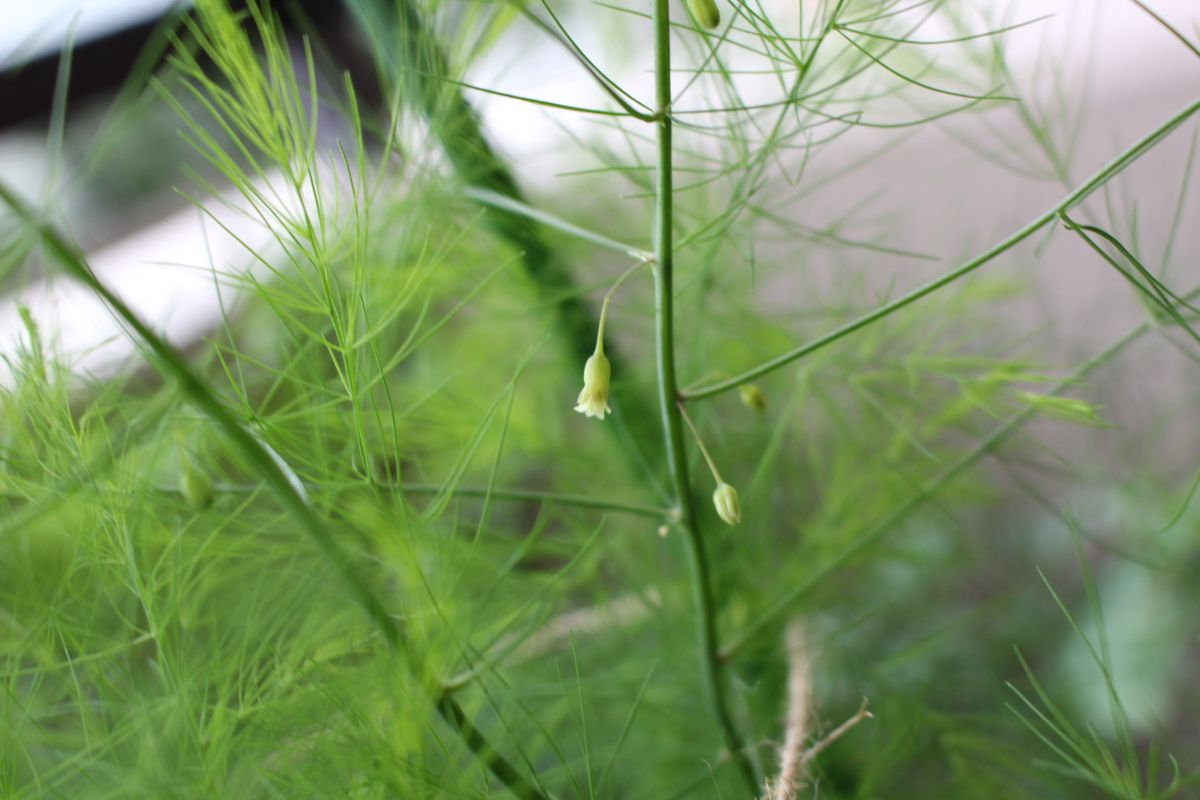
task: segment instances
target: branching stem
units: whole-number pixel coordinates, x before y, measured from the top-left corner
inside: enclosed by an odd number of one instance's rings
[[[1012,249],[1078,205],[1143,155],[1200,110],[1200,99],[1196,99],[1132,145],[1042,214],[994,246],[943,275],[807,343],[733,377],[683,393],[683,398],[689,401],[712,397],[759,378],[846,337],[958,280]]]
[[[697,644],[703,682],[728,750],[753,795],[760,783],[732,717],[723,680],[723,666],[718,653],[715,609],[709,566],[688,478],[683,429],[675,367],[673,308],[673,211],[671,91],[669,0],[655,0],[654,15],[657,153],[655,245],[655,275],[656,359],[660,410],[666,455],[674,494],[680,509],[680,526],[683,530],[696,617]]]

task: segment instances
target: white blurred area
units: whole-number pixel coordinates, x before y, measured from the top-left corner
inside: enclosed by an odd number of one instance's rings
[[[209,198],[204,212],[194,208],[181,211],[87,254],[91,269],[143,319],[175,345],[185,347],[212,331],[238,294],[231,274],[262,273],[261,264],[247,260],[246,245],[270,253],[275,241],[267,227],[237,207],[238,197],[231,192],[226,198]],[[29,339],[19,310],[24,306],[36,322],[41,336],[79,372],[103,378],[130,364],[139,344],[91,290],[61,274],[36,282],[21,291],[0,299],[0,341],[7,356]],[[0,384],[12,385],[11,365],[8,360],[0,364]]]
[[[190,5],[186,0],[0,0],[0,69],[49,53],[58,51],[64,41],[70,40],[81,43],[113,31],[157,17],[169,9]]]
[[[1090,115],[1077,151],[1078,181],[1200,93],[1200,60],[1128,0],[987,0],[974,4],[996,26],[1053,14],[1050,19],[1006,34],[1007,50],[1020,89],[1048,95],[1054,88],[1035,84],[1047,57],[1068,61],[1066,93],[1086,97]],[[1064,186],[1025,179],[985,162],[939,125],[928,127],[823,198],[805,222],[817,228],[867,195],[878,196],[880,205],[903,207],[902,236],[892,244],[938,255],[938,264],[880,263],[882,282],[906,285],[941,272],[1009,234],[1064,194]],[[93,269],[151,323],[179,345],[193,341],[219,324],[221,301],[212,273],[245,270],[251,259],[222,224],[252,243],[270,241],[268,230],[245,231],[246,217],[206,202],[222,216],[220,225],[189,207],[92,252]],[[54,340],[78,370],[100,375],[136,362],[136,348],[109,313],[90,296],[61,278],[36,284],[0,302],[0,352],[11,353],[24,337],[17,306],[30,306],[47,340]],[[561,112],[552,120],[542,108],[476,93],[470,95],[498,149],[521,166],[519,176],[535,199],[550,197],[570,185],[556,175],[579,162],[568,132],[594,139],[599,128],[593,119]],[[1071,257],[1049,273],[1030,275],[1051,314],[1065,330],[1086,332],[1063,346],[1087,356],[1090,342],[1105,341],[1112,322],[1132,319],[1127,289],[1106,269],[1086,259]],[[604,97],[559,45],[525,30],[516,34],[522,48],[498,47],[477,65],[469,79],[497,90],[579,105],[603,105]],[[0,55],[13,52],[14,30],[22,25],[30,32],[54,9],[60,20],[70,18],[70,7],[120,8],[122,14],[152,13],[153,1],[27,3],[23,0],[1,0]],[[1149,158],[1135,169],[1139,185],[1162,186],[1139,212],[1155,232],[1177,198],[1181,146],[1186,149],[1188,132],[1177,133],[1170,159]],[[0,137],[0,173],[32,199],[39,196],[46,153],[36,136]],[[649,46],[627,41],[618,56],[603,63],[634,95],[652,96],[645,64]],[[1200,41],[1200,4],[1195,0],[1150,0],[1155,10]],[[844,137],[836,149],[838,160],[852,160],[878,146],[880,134],[865,131]],[[585,49],[612,50],[604,29],[580,25],[571,31]],[[1007,111],[990,116],[1001,135],[1021,136],[1017,114]],[[75,35],[83,35],[100,18],[90,13],[79,17]],[[795,287],[762,293],[786,305]],[[778,3],[781,15],[795,14],[795,0]],[[1193,204],[1189,224],[1194,234],[1200,203]],[[1200,279],[1194,264],[1183,290]],[[922,28],[921,39],[938,36],[937,27]],[[1078,255],[1067,241],[1062,252]]]
[[[984,31],[1049,16],[1041,22],[1003,34],[1004,47],[1018,82],[1046,71],[1047,59],[1075,62],[1069,74],[1077,83],[1066,88],[1077,93],[1088,91],[1097,110],[1154,97],[1190,99],[1200,92],[1200,60],[1129,0],[982,0],[970,3],[952,4],[975,10],[963,15]],[[501,91],[582,106],[604,105],[605,95],[588,80],[558,45],[546,45],[544,38],[530,31],[522,41],[526,46],[516,54],[494,53],[476,69],[474,82]],[[539,107],[477,93],[471,100],[484,111],[487,127],[513,156],[522,160],[552,155],[569,160],[573,154],[561,150],[562,134]],[[630,42],[601,67],[620,77],[622,85],[647,100],[653,96],[652,78],[644,64],[622,68],[623,63],[649,54],[649,42]],[[1153,10],[1200,43],[1200,3],[1195,0],[1148,0]],[[613,50],[604,27],[580,25],[571,29],[571,34],[589,54]],[[763,4],[777,13],[779,29],[795,33],[799,8],[810,0],[769,0]],[[953,33],[934,16],[913,38],[934,39]],[[595,131],[585,116],[563,114],[558,121],[579,131]],[[771,78],[757,82],[767,100],[778,98],[778,84]],[[869,147],[869,132],[850,137]],[[736,65],[739,53],[731,48],[724,55]],[[1089,86],[1082,80],[1088,72],[1092,73]],[[744,92],[753,101],[753,87]]]

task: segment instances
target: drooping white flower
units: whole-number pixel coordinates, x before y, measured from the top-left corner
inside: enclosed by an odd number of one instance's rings
[[[611,375],[611,366],[602,349],[598,346],[596,352],[586,361],[584,369],[584,386],[580,393],[574,410],[587,416],[603,420],[606,413],[611,413],[611,409],[608,405],[609,384]]]
[[[722,481],[718,485],[713,495],[713,502],[718,514],[724,522],[732,526],[740,523],[741,517],[740,503],[736,489]]]

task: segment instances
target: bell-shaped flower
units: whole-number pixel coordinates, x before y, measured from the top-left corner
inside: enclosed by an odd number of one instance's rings
[[[716,3],[712,0],[686,0],[692,14],[699,23],[704,27],[708,29],[714,29],[719,25],[720,19],[720,15]]]
[[[212,482],[206,473],[185,462],[179,481],[179,492],[187,504],[194,509],[201,509],[207,507],[212,499],[213,489]]]
[[[611,365],[599,345],[595,352],[587,361],[584,368],[584,386],[580,393],[574,410],[587,416],[603,420],[606,413],[611,413],[611,409],[608,405],[608,397],[611,372]]]
[[[755,384],[743,384],[739,389],[741,400],[746,407],[756,412],[762,413],[766,408],[767,404],[766,397],[762,390]]]
[[[724,522],[730,525],[736,525],[740,523],[741,517],[741,510],[737,491],[730,485],[722,481],[718,485],[713,495],[713,502],[718,514]]]

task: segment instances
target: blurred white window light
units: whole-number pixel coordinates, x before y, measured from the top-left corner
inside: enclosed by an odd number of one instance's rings
[[[192,5],[188,0],[0,0],[0,70],[48,54],[58,52],[67,39],[80,43],[159,17],[173,8],[180,8]]]
[[[221,306],[232,298],[218,294],[212,272],[246,271],[251,261],[239,239],[253,246],[271,242],[272,233],[228,206],[236,199],[204,203],[214,221],[195,209],[185,209],[89,255],[92,268],[145,319],[179,345],[193,341],[220,323]],[[1013,0],[1005,5],[1009,22],[1055,13],[1056,17],[1006,35],[1013,69],[1018,76],[1031,74],[1046,43],[1084,59],[1089,52],[1098,54],[1091,64],[1096,105],[1115,107],[1127,96],[1154,89],[1189,101],[1199,88],[1196,60],[1128,0]],[[75,370],[103,376],[132,363],[138,349],[105,307],[85,290],[59,278],[34,284],[0,302],[0,353],[11,353],[25,337],[17,305],[29,306],[46,340],[53,341]],[[40,49],[51,53],[72,30],[77,41],[153,17],[182,3],[157,0],[63,0],[45,2],[0,0],[5,24],[0,25],[0,57]],[[472,81],[512,92],[582,104],[582,95],[599,92],[568,66],[556,44],[528,36],[519,58],[499,47],[475,66]],[[543,110],[511,100],[475,95],[469,99],[481,110],[485,127],[502,151],[522,161],[564,157],[555,126],[547,123]],[[1153,8],[1188,31],[1196,23],[1196,0],[1156,0]],[[644,69],[634,63],[616,76],[635,90],[646,87]],[[953,184],[956,175],[947,174],[938,188],[952,197],[970,188]],[[524,181],[548,181],[557,170],[539,168],[519,177]],[[1138,122],[1145,129],[1159,121],[1157,109]],[[795,14],[796,2],[777,2],[781,14]],[[1174,109],[1174,97],[1162,102],[1167,113]],[[870,137],[861,137],[858,147],[872,147]],[[945,142],[931,137],[931,146],[945,146]],[[595,136],[595,127],[577,128]],[[1073,78],[1082,78],[1082,65]]]
[[[179,346],[193,342],[212,330],[235,293],[219,285],[217,275],[251,272],[246,246],[269,252],[273,237],[266,225],[247,214],[237,193],[231,190],[220,197],[203,200],[204,211],[187,207],[88,254],[89,266],[142,318]],[[104,377],[129,366],[139,347],[116,317],[89,289],[54,271],[51,264],[50,275],[0,299],[0,354],[9,355],[25,345],[28,336],[19,309],[27,307],[44,340],[78,373]],[[56,54],[68,43],[78,45],[191,5],[187,0],[0,0],[0,69],[13,67],[42,56]],[[19,144],[6,154],[0,134],[0,172],[28,196],[35,196],[45,163],[36,166],[29,164],[30,149]],[[257,187],[268,196],[285,196],[274,175]],[[13,378],[7,361],[0,365],[0,385],[10,386]]]

